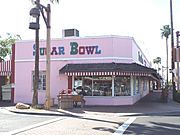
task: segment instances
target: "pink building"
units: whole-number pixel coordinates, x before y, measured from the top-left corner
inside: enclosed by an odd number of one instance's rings
[[[158,80],[156,73],[156,71],[150,68],[150,64],[141,50],[132,37],[112,36],[88,37],[83,38],[73,36],[75,37],[65,37],[61,39],[53,39],[51,42],[51,67],[50,86],[51,98],[55,98],[55,102],[57,105],[57,96],[59,92],[65,89],[69,89],[76,88],[77,92],[81,92],[83,87],[85,93],[84,97],[86,101],[86,105],[128,105],[133,104],[143,97],[148,94],[152,84],[151,83],[154,79]],[[14,101],[15,103],[19,102],[30,103],[32,102],[33,88],[34,64],[34,60],[35,48],[34,41],[18,41],[15,46],[15,86]],[[39,91],[38,89],[39,103],[45,103],[46,89],[45,81],[46,75],[46,47],[46,42],[42,40],[40,43],[40,65],[39,63],[40,70]]]

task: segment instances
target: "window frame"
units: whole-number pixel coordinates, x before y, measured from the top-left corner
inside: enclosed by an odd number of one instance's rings
[[[39,80],[40,80],[42,81],[38,82],[38,91],[46,91],[46,71],[42,70],[43,71],[39,71]],[[35,71],[32,71],[31,76],[32,78],[31,83],[32,81],[31,85],[32,84],[31,88],[33,92],[34,81]],[[42,84],[39,84],[40,83]]]

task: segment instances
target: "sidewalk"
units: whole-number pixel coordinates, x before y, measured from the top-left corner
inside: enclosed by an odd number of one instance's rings
[[[44,115],[59,116],[66,116],[77,117],[85,115],[110,115],[115,116],[113,115],[123,116],[127,116],[154,115],[162,114],[167,113],[178,113],[179,116],[180,114],[180,103],[177,103],[171,100],[171,99],[167,102],[169,103],[162,103],[160,100],[160,93],[153,92],[148,95],[135,104],[134,105],[120,106],[86,106],[83,108],[75,108],[66,110],[60,109],[57,108],[57,106],[53,107],[52,106],[50,110],[38,109],[32,109],[34,108],[27,109],[21,110],[23,109],[16,109],[15,106],[4,107],[5,109],[11,111],[9,112],[24,114]]]

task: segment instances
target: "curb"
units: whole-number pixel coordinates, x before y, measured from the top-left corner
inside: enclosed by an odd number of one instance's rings
[[[141,113],[129,114],[127,112],[127,116],[126,114],[122,114],[121,116],[121,114],[117,115],[121,117],[128,116],[163,116],[161,115],[166,116],[180,116],[180,110],[176,111],[172,111],[158,112],[145,113]]]
[[[120,117],[131,116],[161,116],[159,115],[168,116],[180,116],[180,110],[176,110],[178,111],[170,111],[158,112],[142,113],[125,113],[121,114],[121,113],[115,115]],[[50,113],[34,112],[28,112],[18,111],[7,109],[5,110],[9,110],[7,111],[18,114],[36,115],[47,116],[61,116],[76,117],[82,117],[79,115],[77,115],[69,113],[57,113],[59,112]]]
[[[48,113],[34,112],[26,112],[18,111],[7,109],[5,110],[9,110],[7,111],[18,114],[23,114],[30,115],[34,115],[47,116],[62,116],[75,117],[79,117],[79,116],[68,113],[57,113],[59,112],[55,113],[57,112],[52,113]]]

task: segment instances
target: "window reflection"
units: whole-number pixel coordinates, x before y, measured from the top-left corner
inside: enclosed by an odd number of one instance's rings
[[[82,88],[84,91],[84,96],[112,96],[112,77],[110,76],[97,76],[93,77],[91,76],[87,76],[85,77],[74,77],[74,87],[76,90],[78,94],[82,93]],[[131,95],[130,80],[130,76],[118,76],[114,78],[114,95],[117,96],[129,96]],[[136,80],[135,87],[140,87],[139,86],[139,82],[140,81]],[[137,91],[139,90],[136,88],[136,92]]]
[[[130,96],[130,92],[131,94],[130,89],[130,77],[115,77],[115,82],[114,80],[115,85],[114,83],[115,90],[114,94],[116,95],[114,96]]]
[[[80,94],[82,93],[82,90],[84,90],[83,95],[86,96],[92,96],[92,77],[88,76],[90,77],[75,77],[74,80],[74,88],[75,88],[77,93]]]
[[[94,77],[93,80],[93,96],[112,96],[112,77]]]
[[[93,77],[89,76],[87,77],[75,77],[74,80],[74,87],[76,90],[78,94],[82,92],[82,88],[85,91],[85,93],[84,91],[85,96],[112,96],[112,77]]]

